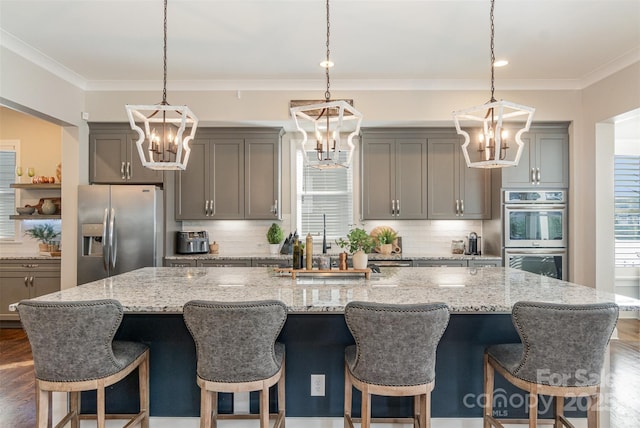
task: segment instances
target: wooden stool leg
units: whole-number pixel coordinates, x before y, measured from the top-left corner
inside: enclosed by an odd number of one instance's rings
[[[212,407],[213,397],[214,393],[205,389],[203,386],[201,389],[201,400],[200,428],[211,428],[212,420]]]
[[[430,422],[431,416],[430,412],[431,404],[431,392],[427,392],[426,394],[422,396],[421,415],[421,427],[426,428],[430,428]]]
[[[279,419],[281,416],[281,423],[278,428],[285,428],[286,410],[286,400],[285,387],[286,381],[285,372],[286,374],[285,366],[285,362],[283,358],[281,372],[281,376],[278,382],[277,386],[278,398],[278,409]]]
[[[599,428],[600,424],[599,423],[599,387],[597,393],[593,395],[588,397],[587,420],[588,428]]]
[[[140,406],[140,412],[144,412],[144,416],[141,422],[141,428],[149,428],[149,381],[149,354],[146,350],[146,355],[144,359],[141,363],[138,369],[139,384]]]
[[[529,393],[529,428],[537,428],[537,415],[538,403],[537,388],[533,384],[532,389]]]
[[[218,416],[218,392],[212,390],[210,399],[211,401],[212,419],[211,428],[217,428]]]
[[[41,390],[37,379],[35,383],[36,387],[36,424],[38,428],[47,428],[49,425],[50,414],[49,409],[49,404],[51,400],[51,392]]]
[[[353,389],[349,374],[348,369],[346,362],[345,362],[344,385],[345,388],[344,393],[344,428],[351,428],[352,396]]]
[[[260,423],[260,428],[269,428],[269,387],[264,386],[259,392],[259,401]]]
[[[483,417],[484,423],[484,428],[490,428],[491,424],[488,418],[493,416],[493,406],[494,386],[495,372],[493,367],[489,362],[487,354],[485,352],[484,359],[484,394],[485,398],[484,407],[484,413]]]
[[[420,400],[421,396],[417,394],[414,398],[413,409],[414,407],[413,416],[413,427],[416,428],[421,428],[420,415],[420,409],[421,402]]]
[[[554,399],[554,403],[555,407],[554,412],[554,428],[563,428],[563,424],[561,420],[562,415],[563,417],[564,407],[564,397],[562,396],[555,396]]]
[[[71,428],[79,428],[80,426],[79,414],[80,410],[80,392],[76,391],[69,393],[69,408],[71,413],[72,411],[73,416],[71,420]]]
[[[97,389],[97,428],[105,428],[105,389],[104,384],[100,383]]]
[[[371,394],[369,393],[369,389],[367,385],[364,385],[362,392],[361,418],[361,428],[370,428],[371,424]]]

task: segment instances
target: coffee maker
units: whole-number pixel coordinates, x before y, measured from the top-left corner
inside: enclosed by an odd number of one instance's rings
[[[481,243],[480,245],[481,238],[474,232],[470,232],[467,238],[468,240],[467,251],[466,255],[481,255]]]

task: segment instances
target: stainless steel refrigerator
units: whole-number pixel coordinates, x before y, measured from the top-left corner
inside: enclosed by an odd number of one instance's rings
[[[97,280],[143,267],[160,266],[162,262],[163,246],[163,215],[162,190],[155,186],[147,185],[89,185],[78,187],[78,236],[80,241],[78,247],[77,277],[78,285]]]

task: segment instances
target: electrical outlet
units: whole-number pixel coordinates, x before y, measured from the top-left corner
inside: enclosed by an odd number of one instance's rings
[[[311,374],[311,390],[310,392],[311,396],[325,396],[325,374]]]

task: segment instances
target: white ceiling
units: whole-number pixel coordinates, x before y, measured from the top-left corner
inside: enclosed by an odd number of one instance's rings
[[[444,89],[489,88],[489,0],[331,0],[331,57],[337,65],[331,70],[332,89]],[[324,71],[318,64],[325,54],[325,5],[323,0],[169,0],[168,23],[168,77],[170,89],[324,89]],[[158,89],[162,78],[162,0],[0,0],[0,43],[85,89]],[[498,58],[507,58],[511,65],[496,70],[496,89],[581,88],[640,59],[640,0],[495,0],[495,51]]]

